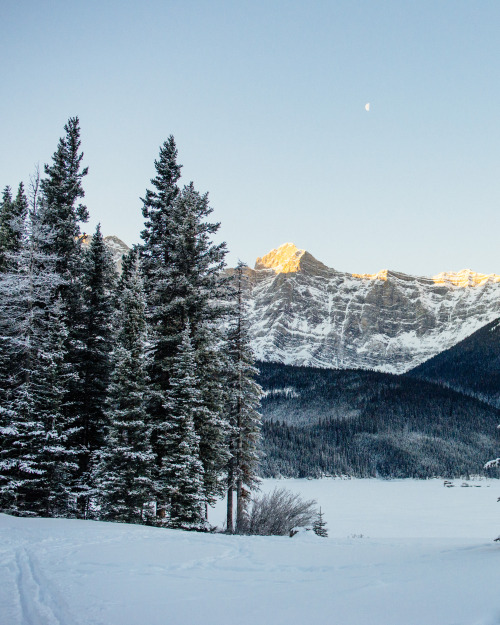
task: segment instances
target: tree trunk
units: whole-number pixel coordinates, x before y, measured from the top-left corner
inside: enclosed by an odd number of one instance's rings
[[[227,509],[226,528],[226,532],[230,534],[234,534],[233,515],[233,490],[232,477],[232,473],[228,476],[228,480],[229,486],[227,490]]]
[[[245,504],[243,496],[243,488],[242,479],[238,477],[236,490],[237,492],[237,499],[236,522],[236,533],[242,533],[244,524],[244,516]]]

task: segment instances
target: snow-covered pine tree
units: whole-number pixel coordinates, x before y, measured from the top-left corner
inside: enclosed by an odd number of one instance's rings
[[[10,186],[4,189],[0,206],[0,272],[8,270],[8,256],[19,252],[22,245],[23,229],[23,225],[26,219],[28,211],[28,201],[24,189],[23,183],[21,182],[15,199],[13,201]]]
[[[26,371],[26,380],[17,390],[11,405],[16,416],[17,430],[16,444],[20,453],[18,459],[17,514],[44,516],[71,516],[74,512],[73,480],[77,466],[77,454],[68,444],[74,429],[67,422],[62,410],[68,381],[71,375],[69,366],[65,362],[65,345],[66,331],[62,302],[59,295],[56,300],[49,300],[46,310],[37,309],[32,321],[31,346],[29,359],[30,369]]]
[[[12,197],[10,187],[5,187],[0,205],[0,273],[9,273],[13,275],[16,273],[16,257],[20,252],[23,245],[23,238],[26,234],[26,221],[28,210],[28,202],[24,190],[24,185],[20,183],[15,201]],[[19,362],[15,362],[18,355],[10,349],[6,345],[7,336],[0,334],[0,406],[4,405],[11,393],[14,373],[19,367]],[[4,319],[3,323],[8,323],[9,319]]]
[[[228,333],[228,350],[230,362],[227,387],[228,395],[228,409],[230,429],[229,440],[230,458],[227,468],[227,531],[233,533],[233,493],[236,489],[237,500],[236,521],[236,532],[242,531],[245,524],[245,515],[250,490],[258,486],[259,447],[261,432],[261,416],[258,411],[262,390],[255,380],[259,370],[254,366],[254,358],[250,343],[244,298],[245,264],[239,262],[232,278],[236,303]]]
[[[67,334],[65,345],[65,362],[70,366],[72,374],[64,401],[64,414],[69,423],[74,421],[84,412],[84,364],[81,359],[84,352],[83,303],[83,256],[80,223],[88,221],[88,210],[80,201],[84,196],[82,181],[89,171],[82,166],[83,154],[80,150],[81,143],[78,117],[72,117],[64,127],[65,135],[59,141],[57,148],[52,157],[52,163],[44,166],[45,177],[41,182],[41,199],[44,207],[43,216],[43,225],[51,230],[52,236],[43,242],[42,252],[56,257],[55,272],[59,277],[60,283],[54,295],[61,298]],[[73,449],[85,448],[85,430],[81,427],[68,444]]]
[[[160,150],[160,158],[155,163],[157,175],[151,182],[156,190],[146,192],[143,210],[146,219],[142,248],[151,348],[150,378],[154,391],[149,410],[152,422],[152,445],[160,467],[165,453],[158,440],[164,424],[169,419],[168,396],[174,364],[186,324],[190,320],[191,340],[199,373],[198,381],[201,405],[195,421],[195,430],[200,439],[200,457],[203,467],[204,488],[206,503],[212,503],[221,490],[221,473],[227,461],[226,433],[227,425],[224,416],[224,404],[223,373],[225,369],[222,353],[221,323],[226,313],[220,275],[224,266],[225,244],[215,245],[210,240],[220,226],[206,221],[211,212],[207,195],[202,196],[194,190],[192,184],[179,191],[176,183],[180,175],[174,138],[170,137]]]
[[[78,116],[69,119],[64,128],[66,135],[60,139],[56,150],[52,158],[52,164],[46,164],[44,170],[46,177],[41,182],[41,191],[46,208],[44,216],[45,224],[53,229],[54,235],[53,240],[47,242],[48,252],[57,254],[56,272],[63,276],[66,282],[61,289],[64,301],[65,297],[72,297],[66,293],[74,288],[74,283],[81,269],[82,259],[80,222],[85,223],[88,219],[88,209],[78,201],[85,195],[81,182],[88,172],[88,167],[82,168],[83,154],[80,150],[81,143],[79,121]]]
[[[199,194],[190,182],[181,192],[174,203],[174,207],[182,217],[178,255],[178,273],[174,280],[180,287],[178,294],[185,300],[181,306],[177,303],[176,311],[179,318],[189,320],[191,327],[191,337],[198,369],[202,408],[195,420],[195,428],[200,440],[200,456],[203,466],[204,492],[207,504],[214,505],[216,497],[224,493],[224,471],[229,457],[227,436],[228,428],[227,416],[225,412],[227,388],[225,384],[228,364],[223,323],[227,321],[230,307],[226,297],[227,286],[222,274],[225,264],[224,259],[226,252],[225,244],[214,245],[210,239],[219,229],[220,224],[207,222],[207,218],[213,211],[208,202],[208,194]]]
[[[39,208],[37,202],[38,180],[32,198],[31,209],[19,252],[9,257],[13,261],[11,271],[0,275],[0,316],[5,349],[15,356],[12,393],[0,412],[0,499],[3,510],[22,515],[69,515],[73,502],[70,487],[76,466],[76,452],[68,450],[68,439],[75,431],[62,412],[64,397],[71,374],[65,362],[66,326],[61,298],[56,293],[61,284],[61,278],[55,269],[58,258],[43,251],[46,243],[54,235],[52,230],[44,225],[43,206]]]
[[[146,294],[150,291],[154,284],[152,275],[158,263],[169,264],[169,243],[174,219],[172,209],[173,203],[179,192],[179,188],[177,184],[182,166],[177,163],[178,152],[172,134],[160,148],[159,159],[154,162],[157,175],[151,180],[154,190],[147,189],[143,201],[142,213],[145,220],[145,229],[140,233],[144,243],[141,250],[143,272],[145,276],[145,284]]]
[[[118,329],[113,355],[114,367],[108,392],[107,411],[107,432],[106,443],[99,455],[100,459],[97,468],[97,485],[101,507],[100,514],[101,519],[134,523],[148,522],[150,516],[148,505],[155,500],[152,477],[154,459],[150,444],[150,430],[146,408],[147,404],[147,377],[146,346],[147,338],[145,314],[145,302],[142,281],[138,264],[138,252],[132,249],[124,259],[118,298],[117,325]]]
[[[111,252],[106,248],[99,224],[83,259],[82,290],[83,299],[82,314],[80,321],[80,343],[78,357],[80,367],[81,395],[78,403],[80,407],[78,418],[81,433],[79,440],[81,448],[78,486],[80,514],[88,517],[93,487],[91,464],[92,458],[104,444],[104,431],[107,391],[111,369],[111,353],[114,339],[113,332],[114,289],[116,284],[117,275]]]
[[[18,471],[20,453],[18,442],[20,436],[17,415],[13,408],[14,395],[25,379],[25,372],[31,326],[30,312],[32,307],[33,275],[37,268],[33,262],[34,250],[30,233],[31,220],[16,220],[10,188],[6,187],[4,191],[0,211],[1,247],[2,269],[0,273],[0,509],[4,511],[15,512],[17,499]],[[33,196],[36,209],[37,193]]]
[[[321,537],[328,537],[328,531],[326,527],[326,521],[324,521],[324,515],[320,507],[315,520],[312,528],[315,534]]]
[[[195,423],[203,409],[194,351],[190,336],[190,325],[187,321],[177,355],[174,359],[170,380],[170,389],[168,395],[168,420],[164,421],[158,436],[158,442],[163,450],[161,466],[158,473],[157,490],[158,499],[165,507],[168,525],[173,528],[196,529],[203,527],[205,519],[205,498],[203,484],[203,466],[200,460],[200,439],[195,430]]]

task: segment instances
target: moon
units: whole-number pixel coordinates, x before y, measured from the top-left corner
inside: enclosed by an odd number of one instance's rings
[[[365,109],[368,113],[370,110],[370,104],[369,102],[365,104]]]

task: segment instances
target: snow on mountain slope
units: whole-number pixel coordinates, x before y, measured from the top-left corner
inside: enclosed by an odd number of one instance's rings
[[[498,519],[495,503],[498,487],[477,487],[445,489],[440,481],[383,482],[378,480],[321,481],[284,483],[306,496],[317,496],[326,515],[330,536],[326,539],[307,534],[294,537],[252,537],[203,534],[110,523],[55,519],[24,519],[0,515],[0,622],[4,625],[214,625],[301,625],[312,623],[355,625],[494,625],[499,623],[500,601],[498,594],[499,547],[490,534]]]
[[[384,270],[374,274],[350,274],[326,267],[306,251],[287,243],[258,259],[254,269],[249,269],[249,309],[252,343],[257,358],[266,361],[276,361],[288,364],[338,368],[363,368],[395,373],[405,372],[460,341],[500,315],[500,276],[479,274],[466,269],[457,273],[442,273],[432,278],[408,276],[402,273]]]

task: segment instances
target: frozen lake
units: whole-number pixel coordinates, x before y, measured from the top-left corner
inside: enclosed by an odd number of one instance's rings
[[[327,478],[320,480],[295,479],[264,480],[260,491],[264,492],[283,487],[300,494],[304,499],[314,499],[321,507],[328,525],[330,537],[345,537],[354,534],[374,537],[479,537],[487,539],[500,535],[500,504],[496,501],[500,494],[500,480],[452,480],[453,487],[444,487],[443,479],[423,480],[334,479]],[[221,526],[225,523],[225,503],[220,501],[208,516],[213,524]]]

